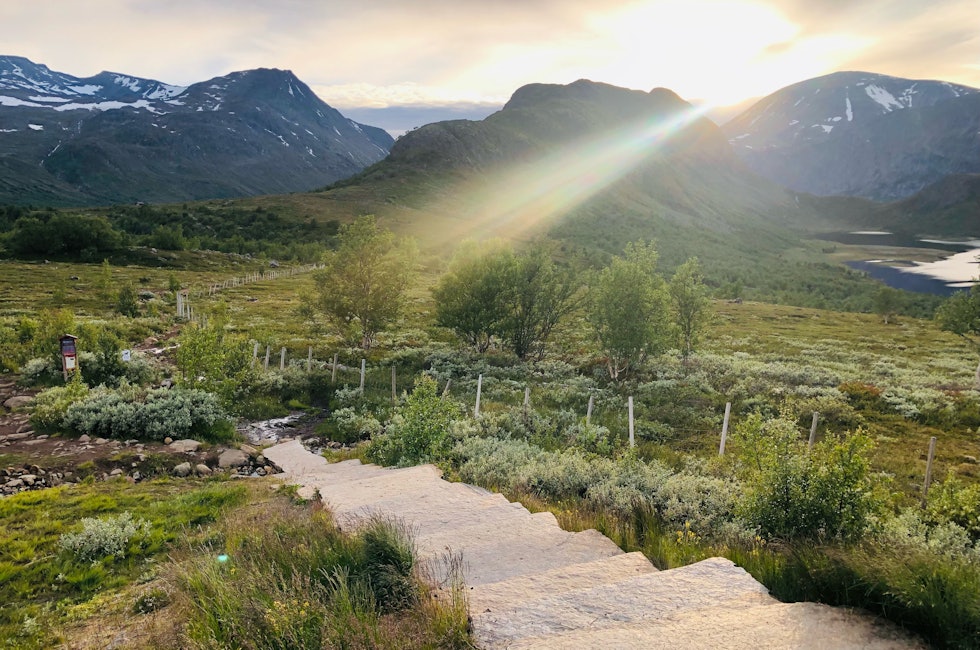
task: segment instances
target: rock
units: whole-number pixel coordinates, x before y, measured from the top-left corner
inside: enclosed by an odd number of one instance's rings
[[[260,476],[265,476],[267,473],[265,469],[263,467],[259,467],[256,471],[256,473]]]
[[[123,474],[123,470],[119,468],[115,468],[117,469],[113,469],[110,473],[110,477],[112,477],[119,476]]]
[[[23,424],[17,428],[16,433],[29,433],[29,434],[33,432],[30,424]]]
[[[139,471],[135,471],[131,476],[134,481],[139,481],[142,479],[142,475]]]
[[[191,472],[191,464],[188,462],[184,462],[174,467],[173,470],[174,475],[181,477],[187,477]]]
[[[84,434],[78,438],[78,442],[85,443],[86,443],[90,442],[91,438],[86,434]]]
[[[33,397],[29,396],[12,396],[2,403],[4,407],[11,410],[27,406],[33,401]]]
[[[212,470],[206,465],[202,463],[195,465],[195,472],[200,476],[207,476],[212,474]]]
[[[109,440],[101,437],[99,437],[94,440],[94,444],[98,445],[102,445],[106,444],[110,441]]]
[[[184,439],[173,441],[169,444],[171,450],[180,453],[192,453],[197,451],[201,444],[200,442],[192,439]]]
[[[978,464],[978,460],[975,456],[965,455],[962,457],[963,463],[970,464]]]
[[[169,445],[173,442],[173,439],[170,437],[168,436],[164,438],[164,444]]]
[[[5,487],[10,488],[14,488],[23,486],[24,484],[23,480],[19,479],[10,479],[5,483]]]
[[[20,476],[20,481],[21,479],[25,485],[33,486],[37,479],[36,475],[30,474],[24,474]]]
[[[256,448],[246,444],[239,445],[239,449],[246,453],[251,457],[257,456],[258,451]]]
[[[261,466],[266,464],[266,460],[264,456],[264,455],[259,454],[255,459],[256,464]]]
[[[244,451],[237,449],[225,450],[219,457],[218,464],[220,468],[239,467],[248,464],[248,458]]]
[[[32,433],[28,432],[22,432],[20,433],[9,434],[5,437],[7,441],[11,441],[22,440],[30,437]]]
[[[37,438],[39,440],[44,440],[49,438],[48,434],[38,435]],[[29,432],[32,433],[34,432]]]
[[[132,439],[128,439],[130,440],[126,440],[124,444],[128,446],[131,445],[137,444],[138,442],[138,440]]]

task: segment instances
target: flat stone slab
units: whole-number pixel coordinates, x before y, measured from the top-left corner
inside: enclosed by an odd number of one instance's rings
[[[777,604],[771,605],[736,605],[706,608],[657,621],[655,625],[645,622],[618,625],[601,629],[589,628],[522,639],[505,645],[491,645],[486,647],[505,647],[509,650],[700,650],[761,650],[766,649],[831,650],[925,650],[928,646],[909,637],[903,632],[863,614],[814,603]]]
[[[498,644],[505,645],[523,638],[566,633],[571,631],[601,628],[641,621],[652,622],[724,603],[739,601],[753,605],[776,603],[765,588],[742,569],[725,558],[712,558],[685,567],[637,576],[612,584],[582,588],[523,602],[503,609],[474,614],[473,623],[479,640],[488,646]]]
[[[168,446],[170,450],[185,453],[191,453],[195,452],[200,448],[201,444],[200,442],[192,439],[183,439],[174,441]]]
[[[596,586],[618,582],[658,571],[642,553],[632,552],[607,557],[584,563],[564,566],[553,570],[517,576],[503,581],[474,586],[467,594],[471,611],[477,613],[512,608],[528,600],[538,600],[544,597],[579,589],[584,585]]]

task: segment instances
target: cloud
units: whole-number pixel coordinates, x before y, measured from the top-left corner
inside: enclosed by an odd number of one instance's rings
[[[84,77],[107,69],[184,85],[247,68],[268,67],[291,69],[332,103],[371,106],[500,102],[526,82],[568,83],[582,77],[634,88],[670,87],[688,98],[736,99],[774,90],[783,85],[845,67],[905,76],[932,77],[980,86],[980,46],[976,28],[976,0],[863,0],[644,0],[371,0],[87,0],[0,3],[0,40],[9,54],[23,55],[57,70]]]

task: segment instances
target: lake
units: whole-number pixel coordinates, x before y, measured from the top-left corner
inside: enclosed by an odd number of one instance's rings
[[[901,260],[870,260],[847,262],[848,267],[862,271],[891,287],[911,291],[947,296],[971,286],[977,278],[980,271],[977,260],[980,255],[980,240],[972,239],[957,241],[925,239],[885,232],[860,231],[862,232],[837,233],[821,236],[820,239],[851,245],[884,246],[902,248],[927,248],[951,253],[941,260],[923,263],[913,261],[913,266],[891,266]]]

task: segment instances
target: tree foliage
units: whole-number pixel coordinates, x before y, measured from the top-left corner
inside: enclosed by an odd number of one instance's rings
[[[510,308],[506,301],[508,274],[514,265],[514,256],[510,251],[499,247],[481,247],[474,243],[467,243],[462,246],[433,292],[436,303],[436,321],[438,325],[452,329],[458,336],[481,352],[485,352],[490,346],[492,337],[501,333]]]
[[[489,348],[493,337],[499,338],[522,359],[543,354],[545,344],[556,326],[578,303],[576,297],[580,284],[574,271],[555,262],[548,247],[537,244],[518,253],[506,248],[492,247],[481,250],[473,246],[465,248],[456,258],[434,291],[437,307],[437,323],[451,329],[481,352]]]
[[[414,274],[417,255],[414,241],[405,239],[398,240],[391,232],[380,228],[373,216],[364,216],[340,228],[338,249],[326,254],[324,258],[325,267],[313,275],[317,286],[319,307],[333,324],[352,340],[358,340],[364,349],[370,348],[376,335],[397,318],[403,305],[405,294]]]
[[[504,277],[504,302],[509,308],[499,327],[500,336],[511,348],[520,359],[543,356],[545,344],[558,323],[579,304],[575,297],[580,285],[576,275],[572,269],[557,265],[552,258],[550,250],[542,244],[538,244],[514,257]]]
[[[674,319],[680,339],[681,347],[684,356],[689,356],[703,331],[710,316],[710,303],[704,283],[703,273],[698,259],[694,256],[677,268],[668,286],[674,315]]]
[[[980,350],[980,285],[975,285],[967,292],[960,292],[952,296],[939,306],[936,312],[936,319],[941,329],[951,332],[967,340]],[[978,365],[975,376],[976,387],[980,390],[980,365]]]
[[[876,293],[874,297],[874,307],[875,313],[882,317],[884,323],[887,324],[896,314],[900,312],[903,306],[903,293],[891,287],[883,286]]]
[[[623,257],[614,257],[611,263],[597,275],[591,289],[588,313],[588,319],[607,358],[607,365],[610,376],[614,380],[624,377],[649,354],[658,352],[664,348],[669,336],[669,297],[662,279],[656,274],[657,252],[651,243],[638,242],[628,244]]]

